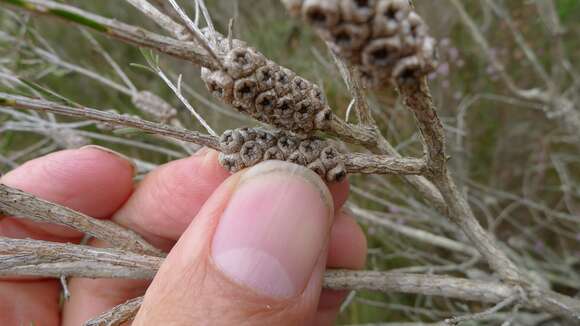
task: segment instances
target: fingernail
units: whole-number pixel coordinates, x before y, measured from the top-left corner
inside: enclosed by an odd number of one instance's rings
[[[96,145],[89,145],[79,148],[80,150],[89,149],[93,149],[105,152],[109,154],[111,154],[130,164],[131,167],[133,172],[133,176],[134,174],[135,176],[138,171],[137,167],[134,161],[130,158],[124,155],[108,148]]]
[[[286,298],[296,296],[302,292],[310,279],[317,261],[327,241],[332,221],[333,211],[331,194],[323,182],[314,172],[301,166],[281,161],[267,161],[253,167],[244,173],[221,218],[212,242],[212,256],[215,264],[227,277],[264,295],[277,298]]]

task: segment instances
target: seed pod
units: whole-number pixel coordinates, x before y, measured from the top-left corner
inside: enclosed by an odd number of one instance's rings
[[[164,100],[158,96],[148,91],[143,91],[133,94],[131,99],[133,104],[139,109],[146,114],[150,116],[155,120],[164,122],[176,116],[177,112],[173,107]]]
[[[361,71],[363,84],[368,87],[379,87],[390,83],[399,81],[403,71],[413,72],[405,75],[415,79],[424,76],[434,70],[436,65],[435,46],[435,40],[428,35],[427,27],[422,19],[410,8],[408,0],[338,0],[334,1],[316,0],[306,0],[304,1],[286,1],[288,6],[292,6],[291,10],[295,12],[300,4],[303,18],[315,27],[323,39],[330,43],[332,50]],[[339,14],[334,13],[338,4]]]
[[[276,75],[279,69],[278,65],[271,64],[267,64],[257,69],[255,74],[256,80],[258,84],[258,89],[260,92],[272,89],[276,86]]]
[[[312,162],[313,163],[308,164],[308,166],[307,167],[312,170],[319,175],[324,176],[326,175],[326,169],[322,163],[320,159],[317,159]]]
[[[233,96],[234,82],[233,78],[223,71],[211,71],[205,68],[201,68],[201,77],[204,81],[209,92],[215,97],[227,104],[231,104],[233,100]]]
[[[275,91],[271,90],[260,93],[256,98],[255,103],[256,112],[261,115],[265,117],[265,119],[269,119],[273,115],[276,104],[277,96]],[[270,120],[267,121],[270,122]]]
[[[375,4],[376,0],[340,0],[340,6],[343,19],[348,22],[362,23],[366,23],[373,17],[374,13]]]
[[[384,0],[378,2],[373,20],[373,37],[386,37],[395,35],[399,32],[403,21],[408,17],[410,10],[407,0],[390,0],[386,1]]]
[[[228,130],[221,134],[220,141],[220,145],[223,153],[227,154],[238,153],[241,148],[245,140],[244,135],[237,130]]]
[[[240,111],[249,115],[257,120],[267,123],[275,127],[291,131],[300,134],[311,134],[319,127],[325,127],[332,117],[330,110],[319,87],[289,70],[267,59],[255,49],[248,47],[244,44],[232,42],[233,48],[228,48],[224,42],[224,37],[220,35],[214,35],[218,39],[214,42],[218,56],[222,58],[223,67],[214,71],[204,68],[201,72],[201,77],[211,94]],[[208,31],[204,30],[206,34],[210,37]]]
[[[239,155],[240,154],[225,154],[221,153],[219,157],[219,162],[221,166],[232,173],[238,172],[244,168],[243,163]]]
[[[389,38],[384,38],[376,39],[369,43],[364,49],[362,55],[362,61],[365,66],[372,67],[379,67],[388,69],[395,64],[401,53],[401,43],[399,37],[391,37]]]
[[[235,172],[254,165],[262,161],[271,159],[282,160],[308,167],[328,181],[339,181],[346,176],[346,170],[340,154],[329,142],[318,138],[302,136],[279,130],[256,128],[251,129],[243,128],[224,132],[220,138],[220,145],[222,152],[219,158],[220,164],[230,172]]]
[[[263,155],[264,151],[262,146],[258,142],[249,140],[245,142],[240,150],[240,157],[242,161],[245,166],[252,166],[262,161],[263,159]]]
[[[331,31],[334,42],[333,44],[337,47],[339,53],[353,53],[359,50],[363,45],[367,43],[367,40],[370,35],[370,28],[366,25],[359,25],[343,23],[338,26]]]
[[[252,112],[256,112],[254,102],[255,102],[255,98],[258,93],[257,87],[257,83],[255,79],[251,77],[237,79],[234,85],[234,98],[233,102],[234,107],[241,111],[246,111],[251,114]]]
[[[338,4],[336,0],[305,0],[303,4],[302,10],[302,14],[305,20],[312,25],[318,27],[327,29],[331,29],[339,23],[340,19],[340,10]]]
[[[249,47],[238,47],[230,50],[227,54],[225,58],[224,64],[227,74],[233,78],[238,79],[242,77],[246,77],[252,74],[260,67],[266,64],[266,59],[262,54]]]

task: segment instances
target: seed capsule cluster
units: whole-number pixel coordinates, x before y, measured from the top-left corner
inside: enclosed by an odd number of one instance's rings
[[[363,81],[370,87],[379,87],[394,81],[399,83],[425,75],[433,71],[436,65],[435,54],[435,40],[428,35],[425,23],[409,6],[408,0],[283,0],[290,13],[295,15],[299,15],[318,30],[322,37],[332,45],[334,51],[360,70]]]
[[[259,128],[241,128],[224,132],[220,139],[220,145],[222,152],[219,157],[220,164],[232,173],[266,160],[282,160],[305,166],[312,170],[329,182],[340,181],[346,177],[346,170],[340,153],[328,141],[313,137],[295,135],[289,132]]]
[[[301,134],[309,134],[318,129],[323,129],[325,124],[330,120],[332,114],[319,87],[289,70],[264,57],[261,53],[238,40],[228,40],[218,34],[215,48],[219,50],[223,67],[219,69],[213,70],[202,68],[201,77],[209,91],[223,102],[234,107],[239,111],[247,114],[258,120],[278,128]]]

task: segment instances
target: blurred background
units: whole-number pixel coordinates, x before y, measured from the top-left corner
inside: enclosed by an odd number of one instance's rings
[[[580,281],[580,121],[580,67],[580,0],[524,0],[415,1],[415,7],[438,40],[439,66],[429,78],[433,96],[446,128],[452,172],[483,226],[501,240],[510,256],[536,277],[540,284],[571,296],[579,296]],[[144,68],[148,52],[95,34],[81,33],[80,29],[53,18],[32,16],[0,6],[0,92],[28,95],[154,119],[135,107],[127,90],[151,91],[163,98],[178,110],[176,123],[197,131],[204,130],[158,75]],[[351,176],[352,190],[351,205],[369,237],[368,269],[454,275],[474,279],[496,279],[484,262],[469,255],[472,249],[465,237],[397,177]],[[235,17],[233,33],[263,52],[266,56],[319,84],[336,113],[343,117],[351,99],[326,46],[309,27],[289,17],[279,2],[263,0],[246,1],[206,0],[217,29],[226,34],[230,18]],[[189,154],[193,148],[131,130],[41,114],[11,110],[0,106],[0,172],[4,173],[30,159],[63,148],[73,148],[92,143],[114,148],[137,160],[141,175],[163,163]],[[349,294],[338,324],[416,325],[435,322],[453,316],[486,310],[487,305],[428,296],[358,292]],[[217,132],[256,123],[213,100],[199,78],[199,67],[161,55],[159,65],[174,83],[181,74],[183,95]],[[384,135],[405,155],[422,156],[420,142],[412,117],[398,101],[395,89],[367,93],[369,102]],[[61,2],[162,33],[150,20],[122,1],[95,1],[69,0]],[[563,325],[563,321],[514,306],[469,325],[498,325],[507,320],[516,325]],[[549,95],[545,100],[527,96],[529,89],[542,89]],[[429,236],[449,238],[454,245],[441,245]],[[111,64],[111,59],[118,64],[117,72]],[[192,1],[180,1],[187,7]]]

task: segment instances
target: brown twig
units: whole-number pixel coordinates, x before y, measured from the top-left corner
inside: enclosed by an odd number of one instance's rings
[[[49,101],[8,94],[0,92],[0,105],[16,108],[40,111],[47,111],[61,115],[100,121],[119,126],[132,127],[154,134],[170,137],[187,142],[195,143],[204,146],[219,150],[219,141],[216,137],[185,129],[169,126],[165,124],[156,123],[129,116],[121,115],[115,113],[97,110],[85,107],[73,107]]]
[[[152,279],[164,259],[160,257],[137,254],[130,251],[110,248],[99,248],[88,246],[55,243],[46,241],[5,238],[0,236],[0,276],[34,276],[51,277],[72,276],[77,277],[100,278],[147,279]]]
[[[151,19],[153,21],[162,28],[170,33],[179,40],[184,41],[189,41],[194,40],[192,36],[183,25],[179,24],[170,17],[154,6],[146,0],[125,0],[129,3]]]
[[[67,116],[78,117],[110,123],[115,125],[133,127],[144,131],[174,138],[180,140],[193,143],[222,151],[217,137],[183,129],[180,129],[163,124],[156,123],[129,116],[82,107],[73,107],[49,101],[8,94],[0,92],[0,105],[16,108],[46,111]],[[343,156],[348,173],[363,173],[409,175],[422,174],[425,170],[424,161],[420,159],[360,154],[351,153]]]
[[[480,226],[465,198],[458,190],[452,177],[447,169],[445,146],[445,136],[442,124],[436,112],[427,82],[424,77],[419,80],[411,81],[399,85],[399,91],[407,108],[414,114],[422,139],[427,157],[427,176],[436,185],[443,197],[448,208],[447,216],[460,227],[484,257],[490,266],[506,280],[517,282],[524,282],[525,278],[507,255],[499,246],[498,242]]]
[[[187,60],[204,67],[213,68],[217,68],[216,62],[200,45],[193,42],[186,42],[164,36],[154,33],[142,28],[126,24],[113,19],[107,18],[84,11],[76,7],[46,0],[20,0],[16,1],[0,0],[0,3],[5,3],[35,13],[48,15],[60,18],[72,23],[80,25],[128,43],[143,47],[151,48],[163,53],[182,59]]]
[[[21,240],[0,238],[0,275],[26,276],[26,275],[59,277],[63,275],[74,277],[149,279],[154,276],[162,262],[162,258],[144,256],[115,249],[97,248],[67,244],[57,244],[36,240]],[[523,288],[513,284],[464,279],[448,276],[390,272],[331,270],[324,274],[324,288],[339,290],[344,289],[377,291],[387,293],[395,292],[439,296],[469,301],[498,303],[518,293]],[[528,289],[521,303],[525,306],[572,318],[580,318],[580,301],[548,290]]]
[[[147,242],[139,235],[131,230],[122,227],[110,221],[104,220],[99,220],[73,210],[38,198],[32,195],[10,187],[0,183],[0,212],[6,215],[33,220],[34,221],[52,223],[67,226],[107,242],[115,247],[135,252],[158,256],[163,256],[164,253]]]
[[[83,326],[118,326],[122,325],[126,322],[133,320],[137,314],[142,304],[144,297],[142,296],[127,301],[102,314],[97,317],[86,322]]]

